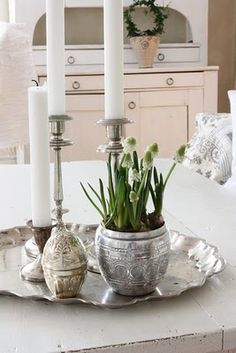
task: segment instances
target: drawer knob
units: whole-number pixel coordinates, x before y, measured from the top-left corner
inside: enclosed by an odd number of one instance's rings
[[[159,61],[164,61],[165,59],[165,55],[163,53],[159,53],[157,58],[158,58]]]
[[[80,88],[80,83],[78,81],[74,81],[72,85],[73,89],[77,89],[76,90]]]
[[[130,101],[128,105],[129,109],[131,109],[132,110],[136,108],[136,103],[133,101],[131,101],[131,103]]]
[[[73,56],[69,56],[67,59],[67,62],[70,64],[74,64],[75,62],[75,58]]]
[[[167,85],[172,86],[174,83],[174,79],[171,77],[166,80]]]

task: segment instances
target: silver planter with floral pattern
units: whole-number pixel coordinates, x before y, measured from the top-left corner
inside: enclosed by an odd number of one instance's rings
[[[157,285],[165,275],[168,265],[170,253],[170,245],[169,232],[165,225],[158,229],[152,231],[146,232],[128,233],[109,230],[100,225],[96,232],[95,249],[98,262],[101,273],[104,279],[114,292],[128,296],[136,296],[149,294],[154,291]]]

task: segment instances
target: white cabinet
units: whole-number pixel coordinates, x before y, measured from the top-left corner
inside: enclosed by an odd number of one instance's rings
[[[170,22],[170,26],[165,32],[172,32],[171,37],[173,37],[173,32],[186,32],[184,36],[184,40],[178,41],[178,39],[162,41],[158,55],[156,58],[156,64],[163,67],[172,65],[176,66],[195,65],[207,65],[208,27],[208,0],[170,0],[162,0],[163,4],[169,4],[170,9],[174,11],[183,18],[184,27],[178,30],[175,22]],[[34,31],[41,18],[45,15],[46,7],[46,0],[39,0],[35,1],[29,0],[9,0],[9,13],[11,22],[17,22],[26,23],[33,42]],[[94,45],[99,43],[94,42],[87,45],[75,45],[83,43],[75,43],[74,49],[68,42],[66,57],[66,64],[77,66],[78,65],[103,64],[103,47]],[[65,0],[66,10],[81,9],[92,9],[96,10],[103,7],[103,0]],[[45,52],[45,48],[39,48],[37,44],[35,47],[35,57],[37,65],[44,65],[46,57]],[[125,63],[132,65],[137,62],[134,54],[128,45],[125,49]],[[96,24],[95,23],[85,22],[85,26],[82,30],[82,34]],[[77,29],[77,20],[71,21],[68,19],[71,28]],[[124,6],[128,6],[133,0],[124,0]],[[69,56],[73,56],[76,61],[68,62],[67,60]],[[100,27],[95,29],[101,32],[101,22]]]
[[[101,153],[97,153],[96,150],[99,144],[104,144],[104,128],[100,127],[96,124],[99,119],[103,118],[104,114],[104,94],[86,94],[84,95],[68,95],[66,101],[68,115],[74,118],[73,120],[68,122],[66,126],[66,134],[73,142],[73,146],[64,149],[63,154],[63,160],[84,160],[89,159],[94,160],[99,159],[103,159],[106,157]]]
[[[164,103],[165,92],[159,92],[142,92],[133,97],[131,93],[129,98],[132,103],[127,103],[132,107],[137,101],[137,106],[132,113],[129,114],[130,118],[134,117],[136,121],[136,127],[129,126],[127,132],[129,135],[135,132],[139,140],[139,144],[138,149],[141,154],[144,151],[146,146],[153,142],[158,142],[160,153],[160,157],[169,157],[173,155],[178,146],[187,142],[188,136],[188,105],[181,98],[178,91],[169,92],[168,97],[170,104]],[[176,95],[180,97],[175,97]]]
[[[126,134],[135,136],[138,141],[138,151],[142,153],[147,144],[157,141],[160,147],[160,157],[171,157],[179,145],[187,142],[194,132],[195,117],[198,112],[217,112],[217,87],[218,67],[203,67],[192,69],[188,68],[171,70],[151,69],[142,70],[136,69],[125,71],[125,116],[135,122],[126,127]],[[67,113],[75,119],[67,123],[66,129],[67,135],[75,144],[71,147],[64,150],[64,160],[76,160],[99,159],[106,158],[101,154],[96,152],[97,146],[106,142],[105,129],[95,123],[104,116],[104,78],[102,72],[91,72],[78,75],[70,75],[66,76],[67,106]],[[40,82],[44,82],[47,76],[39,76]]]

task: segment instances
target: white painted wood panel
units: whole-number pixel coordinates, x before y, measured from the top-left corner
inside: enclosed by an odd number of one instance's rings
[[[207,90],[203,87],[204,88],[197,88],[189,89],[188,92],[188,140],[192,137],[195,131],[195,118],[197,113],[201,112],[205,112],[204,101],[204,94]],[[217,100],[216,96],[214,96],[214,89],[212,92],[212,97],[211,99]],[[217,112],[217,102],[215,106],[216,110],[211,112]],[[207,88],[210,90],[210,87]]]
[[[187,142],[187,137],[188,133],[187,128],[187,121],[188,117],[187,106],[160,107],[156,106],[157,107],[150,107],[146,108],[140,107],[140,128],[141,132],[140,147],[142,153],[144,153],[146,146],[153,142],[157,142],[159,146],[159,154],[160,158],[163,158],[173,156],[178,148],[179,147]],[[165,133],[163,135],[163,131],[168,131],[168,139]]]
[[[97,125],[97,121],[104,118],[104,95],[80,95],[76,96],[72,95],[67,97],[66,102],[68,115],[73,117],[73,120],[67,123],[66,130],[66,136],[73,141],[73,147],[67,147],[63,152],[63,160],[70,161],[75,160],[98,159],[103,159],[107,157],[101,153],[96,152],[98,146],[105,143],[106,139],[105,132],[105,128]]]
[[[210,71],[204,73],[204,111],[207,112],[217,112],[218,102],[216,98],[217,96],[218,98],[218,72]]]
[[[137,92],[133,92],[131,93],[125,93],[125,117],[132,121],[133,123],[125,126],[126,136],[135,136],[137,140],[139,145],[141,137],[140,123],[139,112],[140,101],[139,100],[140,94]]]

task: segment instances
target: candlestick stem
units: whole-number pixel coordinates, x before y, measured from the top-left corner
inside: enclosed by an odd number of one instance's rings
[[[65,131],[65,122],[72,119],[66,115],[60,115],[58,116],[50,116],[49,119],[51,127],[51,136],[50,145],[54,150],[55,154],[54,169],[54,199],[56,208],[55,213],[58,225],[62,225],[63,223],[62,216],[67,211],[63,209],[62,205],[64,197],[63,196],[63,182],[61,162],[61,151],[62,147],[64,147],[72,145],[72,142],[63,138],[63,135]]]
[[[59,224],[60,223],[62,222],[62,211],[63,193],[62,175],[61,162],[61,148],[56,148],[54,149],[55,153],[55,164],[54,169],[55,167],[54,174],[54,199],[56,206],[56,218]]]

